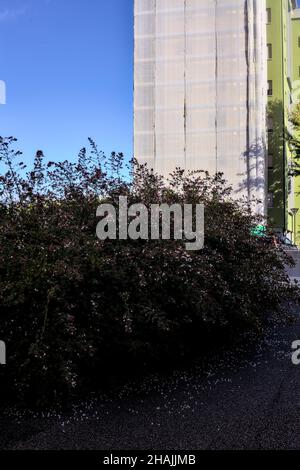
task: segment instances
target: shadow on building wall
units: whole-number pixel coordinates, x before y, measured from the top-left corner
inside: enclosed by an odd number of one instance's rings
[[[246,171],[244,174],[240,174],[241,183],[236,191],[239,193],[247,194],[249,201],[256,199],[259,194],[262,198],[265,192],[266,179],[265,178],[265,164],[262,157],[265,155],[266,149],[265,144],[262,139],[257,139],[243,154],[243,156],[246,161]],[[265,200],[260,202],[265,203]]]
[[[287,129],[285,125],[284,111],[282,101],[275,99],[269,102],[267,112],[268,146],[268,159],[267,163],[268,173],[268,183],[269,193],[273,195],[273,207],[270,207],[270,216],[274,219],[274,223],[279,226],[286,226],[286,215],[288,195],[287,180],[287,154],[286,156]]]
[[[249,147],[243,154],[246,164],[246,169],[245,174],[239,174],[241,182],[236,192],[242,194],[247,194],[249,202],[257,200],[259,195],[263,199],[267,187],[268,196],[268,201],[261,201],[268,210],[269,219],[272,226],[283,231],[287,228],[287,214],[288,190],[286,182],[288,174],[286,152],[285,148],[287,140],[286,134],[287,130],[284,125],[284,115],[282,102],[277,99],[269,103],[267,112],[268,127],[267,144],[261,138],[253,142],[249,142]],[[258,157],[266,155],[265,160]]]

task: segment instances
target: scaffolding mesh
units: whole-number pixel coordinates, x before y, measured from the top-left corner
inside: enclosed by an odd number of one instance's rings
[[[265,169],[267,80],[266,73],[266,0],[135,0],[135,156],[141,163],[145,163],[159,173],[166,176],[177,167],[192,170],[207,170],[211,173],[221,171],[233,186],[236,196],[259,199],[263,201],[255,207],[258,212],[265,213],[266,185]]]

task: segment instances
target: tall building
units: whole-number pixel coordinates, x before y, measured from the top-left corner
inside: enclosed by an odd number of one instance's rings
[[[207,170],[211,173],[222,172],[233,187],[237,197],[254,198],[262,201],[255,207],[258,212],[265,213],[267,190],[266,165],[266,115],[267,93],[266,25],[266,1],[261,0],[135,0],[135,91],[134,114],[134,150],[136,158],[166,177],[177,167],[189,170]]]
[[[300,99],[300,9],[294,9],[292,16],[292,96],[293,104],[299,103]],[[297,245],[300,246],[300,176],[295,176],[292,171],[289,177],[292,178],[292,195],[289,202],[289,228],[294,236],[294,240]],[[294,220],[291,212],[291,208],[295,208],[299,210],[294,216]],[[295,163],[295,158],[297,155],[293,154],[293,160],[292,164]],[[300,141],[300,133],[296,136]],[[297,162],[299,166],[299,154],[298,156]]]
[[[141,163],[146,163],[157,172],[167,177],[177,166],[189,170],[208,170],[211,174],[221,170],[232,185],[237,197],[256,198],[262,202],[254,206],[257,212],[267,213],[275,231],[286,234],[300,246],[300,176],[296,176],[294,170],[296,155],[287,137],[287,133],[293,133],[289,118],[294,105],[300,101],[300,10],[294,0],[135,0],[135,82],[134,131],[135,155]]]
[[[295,181],[290,170],[292,166],[293,155],[285,133],[290,130],[289,117],[295,99],[293,95],[293,85],[295,70],[298,66],[298,77],[300,63],[298,43],[296,44],[295,32],[293,32],[293,19],[295,15],[296,0],[267,0],[267,48],[268,70],[268,180],[268,211],[272,225],[276,231],[283,233],[292,232],[293,217],[289,214],[290,209],[294,207]]]

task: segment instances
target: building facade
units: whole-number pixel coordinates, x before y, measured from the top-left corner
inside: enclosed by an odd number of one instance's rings
[[[289,117],[294,105],[300,101],[300,10],[294,0],[135,0],[135,91],[134,114],[134,149],[136,158],[166,177],[177,167],[189,170],[206,170],[211,173],[222,172],[233,187],[236,196],[250,200],[255,199],[262,202],[254,204],[254,209],[259,213],[268,215],[274,230],[287,235],[300,246],[300,177],[294,173],[295,154],[286,135],[294,132],[291,127]]]
[[[294,9],[292,17],[292,90],[292,96],[293,104],[300,102],[300,9]],[[292,173],[290,176],[292,183],[292,196],[289,205],[289,229],[293,234],[295,243],[300,247],[300,176],[296,176]],[[295,215],[293,221],[293,215],[291,212],[291,208],[295,208],[299,210]],[[299,132],[296,136],[299,141],[300,139]],[[294,161],[297,155],[293,154]],[[297,160],[299,166],[299,157]]]
[[[287,134],[290,130],[289,118],[293,104],[293,73],[295,65],[295,61],[293,56],[294,42],[292,27],[292,21],[296,5],[295,0],[267,0],[267,48],[268,70],[268,207],[270,221],[275,230],[282,233],[292,232],[291,218],[288,210],[294,206],[295,182],[290,170],[292,161],[292,152],[287,139]]]
[[[138,161],[166,177],[177,167],[189,170],[206,170],[211,173],[222,172],[233,187],[236,197],[259,200],[255,205],[256,211],[265,214],[267,195],[266,137],[267,73],[266,44],[266,0],[135,0],[135,90],[134,113],[134,153]]]

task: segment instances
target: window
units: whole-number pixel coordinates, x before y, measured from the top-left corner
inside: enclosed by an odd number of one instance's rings
[[[267,24],[270,24],[272,21],[272,10],[271,8],[267,8]]]
[[[268,169],[273,169],[273,156],[274,155],[270,154],[268,156]]]
[[[268,194],[268,208],[273,208],[274,206],[274,193],[270,192]]]
[[[298,38],[298,47],[300,47],[300,35]]]
[[[268,126],[268,130],[270,133],[270,131],[272,132],[274,128],[274,124],[273,119],[272,117],[268,117],[267,128]]]
[[[290,195],[292,192],[292,179],[290,176],[288,179],[288,194]]]
[[[271,60],[272,58],[272,54],[273,56],[272,51],[272,44],[267,44],[267,54],[268,60]]]
[[[300,76],[300,65],[299,67],[299,78]]]
[[[268,87],[267,92],[268,96],[272,96],[273,94],[273,82],[272,80],[268,80]]]

